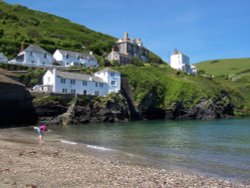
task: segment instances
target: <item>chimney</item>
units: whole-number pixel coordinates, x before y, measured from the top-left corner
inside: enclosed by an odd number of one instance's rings
[[[128,39],[128,33],[126,32],[124,32],[124,37],[123,38],[126,42]]]
[[[24,50],[24,42],[21,42],[20,51],[21,52],[25,51]]]

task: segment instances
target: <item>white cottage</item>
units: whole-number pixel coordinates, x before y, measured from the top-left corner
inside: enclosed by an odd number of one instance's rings
[[[9,63],[20,64],[28,66],[32,66],[45,67],[52,66],[52,64],[54,61],[54,60],[51,54],[42,48],[31,44],[27,48],[20,52],[16,58],[9,61]]]
[[[57,49],[53,55],[54,59],[58,62],[60,63],[60,65],[65,67],[74,66],[92,67],[97,67],[99,66],[95,57],[91,52],[88,54],[81,53],[79,52],[75,52],[63,50]]]
[[[77,73],[68,72],[64,72],[54,69],[52,70],[48,70],[43,77],[43,85],[33,87],[34,90],[52,93],[75,94],[88,95],[105,96],[112,92],[118,93],[120,89],[120,77],[119,77],[120,73],[106,69],[98,72],[94,75],[90,75]],[[112,71],[115,75],[110,76]],[[112,77],[113,79],[108,78]]]
[[[108,93],[113,93],[111,92],[118,93],[120,91],[121,87],[121,74],[117,71],[115,71],[109,68],[105,68],[105,69],[99,71],[94,74],[96,76],[104,80],[108,85]]]
[[[8,58],[2,53],[0,53],[0,63],[4,63],[8,62]]]
[[[194,65],[190,65],[190,61],[189,57],[180,52],[181,51],[175,50],[173,54],[171,55],[170,60],[170,65],[172,68],[177,70],[180,71],[186,72],[188,74],[196,74],[197,72],[197,70],[195,66]]]

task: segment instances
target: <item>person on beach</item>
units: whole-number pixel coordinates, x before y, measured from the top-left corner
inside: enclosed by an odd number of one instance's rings
[[[38,141],[40,145],[43,141],[42,138],[42,135],[48,132],[48,129],[46,124],[40,124],[40,126],[38,127],[33,127],[34,129],[34,131],[35,129],[38,134]]]

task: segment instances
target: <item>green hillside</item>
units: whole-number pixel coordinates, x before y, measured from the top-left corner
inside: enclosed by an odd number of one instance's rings
[[[239,74],[248,70],[250,71],[250,58],[242,58],[240,59],[231,59],[213,60],[207,61],[196,64],[198,70],[204,70],[206,74],[218,76],[229,76],[235,74]]]
[[[245,107],[243,107],[243,111],[248,111],[246,110],[250,108],[250,58],[242,58],[238,59],[226,59],[209,61],[203,62],[196,64],[198,68],[199,71],[201,72],[205,71],[205,74],[211,75],[215,75],[214,80],[215,80],[222,85],[227,88],[228,91],[232,93],[237,93],[241,95],[243,99],[244,102],[241,104]],[[240,99],[236,100],[238,103]]]
[[[115,42],[115,38],[102,33],[96,32],[85,27],[81,25],[73,23],[69,20],[46,13],[31,10],[23,6],[19,5],[11,5],[0,1],[0,51],[1,51],[10,58],[14,57],[20,49],[21,42],[24,42],[26,46],[29,44],[35,44],[39,45],[47,50],[52,53],[58,48],[62,49],[78,51],[93,51],[97,55],[101,56],[104,55],[111,50],[112,46]]]

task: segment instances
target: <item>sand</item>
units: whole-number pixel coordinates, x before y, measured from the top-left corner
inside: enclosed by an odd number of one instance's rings
[[[0,129],[0,188],[25,188],[30,187],[34,188],[39,187],[50,188],[93,187],[103,187],[107,188],[118,187],[150,187],[154,188],[159,187],[241,187],[250,187],[250,184],[228,181],[221,179],[183,172],[171,170],[165,170],[119,163],[111,160],[102,159],[83,151],[73,150],[61,143],[56,141],[45,141],[43,144],[39,145],[35,137],[28,138],[15,133],[15,131],[6,129]]]

